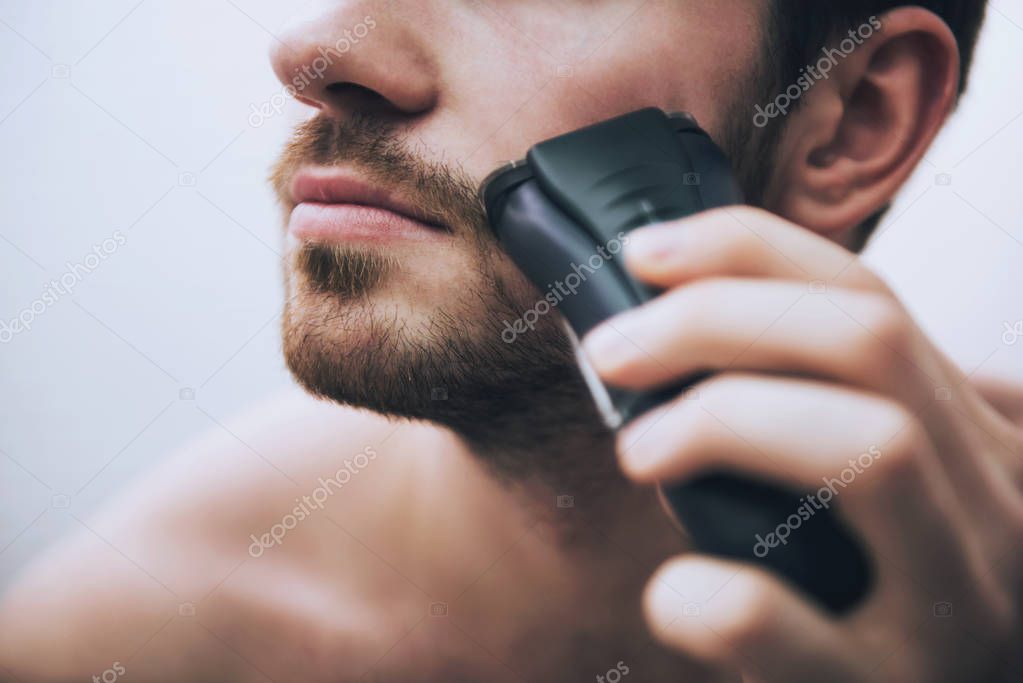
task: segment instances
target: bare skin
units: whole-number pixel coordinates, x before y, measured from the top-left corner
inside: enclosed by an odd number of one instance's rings
[[[421,424],[388,422],[378,416],[317,402],[297,392],[230,426],[245,444],[219,433],[182,451],[69,540],[36,561],[10,591],[2,608],[0,661],[14,680],[70,680],[101,673],[118,660],[135,680],[162,681],[537,680],[556,675],[562,680],[591,680],[624,659],[639,679],[658,680],[653,672],[699,670],[652,642],[640,614],[640,591],[657,562],[685,545],[648,490],[637,489],[631,500],[637,515],[646,518],[642,544],[632,528],[604,529],[608,543],[599,555],[564,549],[548,519],[573,515],[575,508],[557,508],[553,496],[541,503],[501,488],[450,433]],[[250,555],[251,534],[262,535],[343,463],[370,445],[378,455],[324,504],[258,557]],[[447,603],[447,616],[430,616],[432,603]],[[181,603],[194,604],[195,616],[180,615]]]
[[[714,680],[710,673],[654,644],[639,614],[639,596],[652,568],[685,544],[659,509],[646,510],[644,536],[658,535],[662,548],[636,548],[635,533],[613,528],[603,556],[589,559],[563,550],[550,526],[527,513],[522,498],[499,487],[449,433],[424,425],[388,422],[370,414],[331,406],[297,393],[273,401],[230,427],[248,446],[220,432],[182,451],[76,534],[36,561],[8,591],[0,609],[0,674],[10,680],[57,681],[88,679],[120,662],[135,681],[405,681],[591,680],[623,660],[636,680]],[[250,535],[265,532],[346,459],[372,444],[379,455],[324,505],[258,558],[249,554]],[[1012,409],[1023,427],[1023,389],[981,379],[992,402]],[[447,616],[430,616],[430,605],[446,601]],[[636,509],[649,507],[650,496],[638,491]],[[211,467],[217,472],[217,486],[202,483]],[[192,603],[195,616],[182,616],[181,603]],[[608,571],[593,573],[594,561]]]
[[[1013,682],[1023,630],[1023,465],[1019,389],[1002,385],[981,393],[920,331],[885,284],[844,248],[855,228],[889,202],[913,171],[955,105],[960,57],[948,25],[924,9],[903,7],[878,18],[881,28],[808,92],[788,120],[764,195],[765,210],[739,208],[653,228],[624,253],[632,272],[669,293],[585,340],[594,367],[610,382],[640,388],[672,383],[701,367],[720,371],[697,388],[707,399],[677,402],[673,419],[632,425],[616,444],[624,475],[609,473],[604,497],[557,504],[558,493],[526,477],[506,489],[451,432],[291,397],[182,452],[76,535],[28,568],[0,608],[0,661],[11,680],[68,680],[97,675],[118,664],[139,680],[612,681],[628,672],[629,680],[783,682],[898,680],[962,683],[982,674]],[[727,130],[727,106],[757,60],[764,2],[530,2],[501,3],[499,15],[486,3],[315,2],[274,47],[273,67],[284,84],[359,23],[372,33],[297,95],[320,116],[342,123],[356,115],[392,125],[425,162],[452,162],[474,182],[539,139],[642,106],[689,110],[714,135]],[[884,560],[879,588],[849,620],[834,620],[768,574],[690,553],[651,487],[722,465],[808,487],[872,444],[882,445],[882,459],[838,505],[838,511]],[[359,243],[400,264],[374,289],[359,321],[395,322],[415,339],[441,311],[462,310],[465,327],[488,311],[475,242],[452,230],[426,240]],[[370,346],[369,325],[319,325],[343,318],[335,303],[290,271],[300,302],[292,316],[314,333],[297,339],[330,352]],[[252,546],[343,465],[374,449],[340,489],[268,547]],[[523,458],[537,464],[571,443],[583,459],[591,453],[566,434]],[[934,621],[935,596],[952,595],[958,621]],[[706,610],[688,620],[683,603],[695,595]],[[489,275],[501,280],[514,270],[505,259]],[[607,435],[593,450],[608,453],[616,446]],[[935,388],[952,388],[949,399],[935,400]]]
[[[622,526],[602,530],[605,540],[600,553],[566,548],[551,521],[575,511],[498,485],[451,433],[421,424],[389,422],[371,414],[330,406],[298,394],[273,403],[231,427],[238,440],[220,433],[184,450],[77,534],[28,567],[0,605],[0,657],[9,680],[70,681],[97,674],[118,663],[140,681],[279,680],[588,680],[624,661],[638,680],[715,680],[709,672],[653,643],[639,610],[640,594],[654,567],[686,546],[646,489],[637,489],[621,512]],[[252,556],[251,538],[267,531],[347,459],[371,446],[377,456],[278,544]],[[1002,381],[978,380],[983,398],[1020,426],[1023,391]],[[683,648],[717,646],[730,641],[702,639],[669,622],[661,633],[651,607],[654,632]],[[661,586],[676,586],[675,602],[697,581],[677,567],[664,570]],[[637,479],[651,481],[664,474],[626,463]],[[678,469],[694,466],[678,456],[657,466]],[[446,615],[430,614],[434,604],[445,603]],[[737,644],[755,634],[739,627]]]

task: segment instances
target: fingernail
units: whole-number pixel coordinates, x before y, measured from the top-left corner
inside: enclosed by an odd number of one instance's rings
[[[628,243],[625,248],[627,256],[631,258],[646,260],[656,260],[664,258],[674,250],[673,245],[664,231],[653,228],[644,228],[630,234]]]
[[[644,437],[648,435],[675,406],[672,402],[667,402],[649,410],[636,418],[621,432],[620,436],[626,448],[631,452],[632,448],[641,442]],[[630,456],[630,460],[637,462],[647,459],[636,455]]]
[[[618,434],[618,444],[621,466],[631,477],[642,477],[655,468],[665,457],[656,428],[659,423],[674,406],[669,403],[657,407],[640,416]]]
[[[586,336],[583,341],[583,349],[596,367],[606,366],[609,360],[621,354],[626,346],[626,339],[618,330],[605,324],[597,327]]]
[[[672,451],[664,446],[672,444],[671,422],[667,420],[668,413],[672,412],[678,406],[670,401],[640,415],[618,433],[618,444],[621,464],[623,469],[631,476],[643,480],[661,465],[667,458],[671,457]]]

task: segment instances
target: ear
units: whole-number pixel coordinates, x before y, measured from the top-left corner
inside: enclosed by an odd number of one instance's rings
[[[821,60],[803,72],[810,87],[804,92],[802,106],[793,112],[782,137],[773,177],[765,196],[766,208],[798,224],[842,243],[854,229],[888,204],[922,158],[956,103],[959,79],[960,57],[954,34],[938,16],[920,7],[905,7],[874,18],[820,53]]]

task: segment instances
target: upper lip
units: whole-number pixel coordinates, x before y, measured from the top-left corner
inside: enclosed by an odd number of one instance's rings
[[[363,176],[350,169],[318,167],[306,167],[299,170],[292,179],[290,185],[290,194],[294,205],[306,202],[337,204],[352,204],[379,208],[436,228],[446,229],[429,213],[396,190],[376,183],[372,183]]]

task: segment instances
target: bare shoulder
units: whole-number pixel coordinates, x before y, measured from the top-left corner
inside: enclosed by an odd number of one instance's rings
[[[402,423],[317,401],[296,391],[264,404],[186,446],[93,518],[83,520],[83,529],[35,560],[7,591],[0,604],[0,675],[19,680],[68,680],[124,670],[137,680],[314,679],[295,672],[334,669],[334,680],[345,680],[337,669],[339,653],[375,652],[374,633],[386,639],[390,624],[373,625],[379,611],[367,611],[360,596],[385,593],[380,562],[361,546],[363,537],[378,537],[404,513],[401,506],[380,506],[380,497],[402,500],[424,458],[450,444],[450,436],[422,424]],[[362,663],[351,655],[346,661],[355,669]]]

